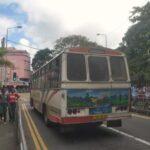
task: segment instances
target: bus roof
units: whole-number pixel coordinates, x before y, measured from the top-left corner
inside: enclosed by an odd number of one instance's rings
[[[108,56],[124,56],[124,54],[122,52],[114,50],[108,48],[105,50],[103,50],[99,48],[86,48],[76,47],[74,48],[70,48],[60,51],[60,53],[56,54],[53,58],[38,69],[34,72],[32,73],[34,74],[39,71],[39,70],[45,66],[50,62],[56,58],[61,55],[61,54],[66,52],[67,53],[81,53],[86,54],[90,53],[88,54],[92,53],[90,54],[94,53],[103,55]]]
[[[67,50],[67,52],[80,53],[94,53],[99,54],[106,55],[110,56],[108,55],[113,56],[123,56],[124,54],[122,52],[110,49],[103,50],[98,48],[82,48],[78,47],[80,48],[71,48]]]

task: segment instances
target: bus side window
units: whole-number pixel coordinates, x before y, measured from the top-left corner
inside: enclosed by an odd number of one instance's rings
[[[36,90],[38,85],[37,84],[38,82],[37,81],[39,77],[39,75],[38,77],[36,72],[35,77],[35,88]]]
[[[60,57],[56,58],[52,63],[51,75],[52,81],[52,87],[54,88],[58,88],[59,84],[59,80],[60,68]]]
[[[46,85],[47,83],[46,87],[49,88],[58,88],[60,84],[59,85],[60,77],[60,57],[57,58],[48,64],[47,69],[45,70],[47,70],[45,74],[46,74],[45,81],[46,79]]]
[[[45,83],[46,73],[46,69],[45,68],[47,67],[43,67],[41,73],[41,88],[44,89],[45,89]]]
[[[49,88],[53,87],[51,86],[52,82],[51,77],[51,61],[48,66],[47,79],[48,88]]]
[[[48,89],[49,87],[48,72],[49,74],[49,66],[47,65],[45,69],[45,88]]]

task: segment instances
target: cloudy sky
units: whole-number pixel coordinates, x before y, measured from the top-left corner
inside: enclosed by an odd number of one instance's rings
[[[104,36],[97,36],[96,33],[106,34],[108,42],[108,47],[112,48],[116,48],[121,41],[124,34],[127,30],[131,24],[128,20],[132,7],[137,6],[141,6],[145,4],[149,0],[0,0],[0,38],[6,35],[7,28],[16,26],[17,25],[22,25],[22,29],[9,29],[8,39],[12,41],[24,44],[39,49],[47,47],[52,48],[56,39],[60,37],[65,36],[72,34],[79,34],[87,36],[90,40],[95,41],[104,46],[105,46],[105,41]],[[25,49],[29,51],[32,57],[36,53],[37,49],[28,48],[24,46],[14,44],[9,42],[8,45],[10,46],[14,46],[21,49]]]

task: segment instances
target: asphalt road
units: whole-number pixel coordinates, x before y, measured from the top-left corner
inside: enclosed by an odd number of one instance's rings
[[[37,112],[31,109],[29,105],[29,100],[28,96],[24,96],[26,97],[22,98],[22,103],[25,104],[26,110],[31,117],[35,125],[36,130],[35,135],[37,132],[40,133],[36,135],[39,139],[39,141],[42,141],[41,146],[44,142],[45,149],[54,150],[150,150],[150,118],[146,117],[142,117],[138,115],[135,115],[130,119],[123,120],[123,126],[118,128],[107,128],[103,126],[93,129],[85,128],[86,129],[80,128],[72,132],[66,134],[62,134],[58,131],[58,127],[47,127],[43,122],[42,116]],[[37,149],[36,144],[34,144],[36,140],[34,139],[32,133],[32,129],[30,132],[29,126],[25,117],[25,115],[23,115],[23,119],[25,134],[29,150]],[[21,110],[24,111],[24,109]]]

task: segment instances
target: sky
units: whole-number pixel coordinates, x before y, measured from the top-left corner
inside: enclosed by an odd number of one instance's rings
[[[92,41],[96,42],[101,45],[105,47],[105,39],[104,35],[108,36],[107,37],[107,46],[112,49],[117,47],[122,40],[124,35],[132,24],[129,21],[129,17],[134,6],[142,6],[148,2],[148,0],[0,0],[0,39],[6,35],[7,27],[12,29],[8,29],[8,39],[17,43],[29,46],[34,48],[25,47],[21,45],[8,42],[8,46],[12,46],[23,50],[27,50],[33,59],[35,53],[39,50],[47,47],[53,49],[55,42],[58,38],[74,34],[78,34],[86,36]],[[20,25],[23,27],[21,29],[15,28],[11,28]],[[98,36],[97,37],[97,33],[103,34]]]

